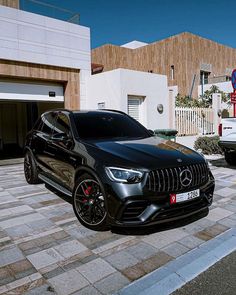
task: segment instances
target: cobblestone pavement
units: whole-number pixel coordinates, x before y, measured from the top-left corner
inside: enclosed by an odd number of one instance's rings
[[[95,232],[87,229],[78,222],[69,203],[51,193],[42,185],[27,185],[24,179],[22,164],[0,167],[0,294],[77,294],[81,295],[112,294],[137,279],[206,242],[231,228],[236,227],[236,170],[225,167],[210,166],[216,179],[216,187],[213,205],[208,216],[189,224],[177,224],[173,227],[164,230],[160,228],[152,229],[152,233],[142,232],[138,235],[133,232]],[[223,161],[221,164],[216,166],[225,166]]]

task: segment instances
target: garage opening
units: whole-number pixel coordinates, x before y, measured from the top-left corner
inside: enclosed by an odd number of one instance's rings
[[[31,130],[37,119],[42,113],[48,110],[58,108],[63,108],[64,104],[59,102],[55,103],[43,102],[6,102],[0,101],[0,160],[5,159],[17,158],[23,156],[23,150],[25,139],[27,132]]]
[[[48,110],[58,108],[64,108],[64,90],[63,85],[57,84],[37,82],[14,81],[5,79],[0,81],[0,160],[5,159],[17,158],[23,156],[23,149],[27,132],[31,130],[37,119],[42,113]]]

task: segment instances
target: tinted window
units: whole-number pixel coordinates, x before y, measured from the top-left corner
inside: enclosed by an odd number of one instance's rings
[[[89,112],[85,113],[80,113],[74,114],[75,122],[76,127],[80,138],[85,139],[119,139],[136,138],[140,138],[149,137],[148,132],[144,127],[134,120],[127,116],[122,114],[117,113],[105,112]]]
[[[54,127],[55,120],[56,114],[55,112],[49,112],[51,113],[47,113],[42,116],[42,120],[43,124],[41,131],[47,134],[51,134]]]
[[[68,136],[70,133],[70,128],[69,119],[65,114],[61,113],[59,113],[56,120],[54,130],[54,134],[57,133],[66,133]]]
[[[40,130],[42,125],[42,121],[41,116],[36,122],[33,128],[35,130]]]

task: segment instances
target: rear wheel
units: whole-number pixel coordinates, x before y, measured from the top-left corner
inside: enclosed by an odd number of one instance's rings
[[[230,165],[236,165],[236,154],[235,152],[231,152],[225,151],[225,158],[226,162]]]
[[[73,207],[75,214],[80,222],[82,224],[88,228],[99,231],[107,230],[109,228],[107,224],[107,210],[105,200],[105,193],[102,184],[95,178],[88,174],[85,174],[78,178],[75,186],[73,194]]]
[[[27,151],[25,155],[24,162],[24,172],[26,181],[30,184],[37,184],[41,183],[40,179],[38,177],[38,172],[36,164],[34,159],[33,156],[30,151]]]

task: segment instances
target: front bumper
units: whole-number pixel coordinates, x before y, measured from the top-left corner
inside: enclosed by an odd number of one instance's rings
[[[142,194],[136,194],[141,189],[141,185],[132,188],[129,184],[122,184],[122,191],[120,184],[114,184],[108,188],[108,209],[109,223],[114,226],[125,227],[147,226],[157,224],[183,219],[201,212],[207,209],[212,203],[215,183],[212,174],[208,182],[199,188],[200,190],[200,196],[191,200],[174,204],[170,204],[170,193],[155,195],[149,193],[142,190]],[[136,193],[132,193],[133,190]]]

